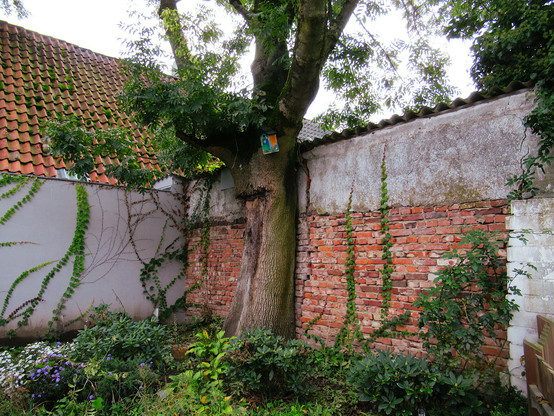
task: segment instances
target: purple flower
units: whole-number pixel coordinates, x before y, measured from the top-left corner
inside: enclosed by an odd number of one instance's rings
[[[89,398],[89,400],[93,400],[94,396],[92,395],[90,395]]]

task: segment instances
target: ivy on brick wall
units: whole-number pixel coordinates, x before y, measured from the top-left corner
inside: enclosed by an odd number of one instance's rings
[[[369,336],[365,337],[361,329],[356,302],[356,287],[355,270],[356,258],[355,254],[356,248],[352,220],[352,202],[354,190],[354,180],[351,187],[345,218],[345,232],[347,245],[344,276],[346,281],[347,297],[346,311],[342,326],[339,331],[335,340],[334,348],[351,351],[355,341],[367,352],[371,351],[372,344],[379,338],[404,336],[407,332],[398,330],[398,327],[405,323],[410,316],[410,311],[405,311],[402,315],[389,316],[389,312],[392,294],[392,275],[394,271],[392,252],[393,240],[389,230],[389,214],[387,177],[386,164],[386,144],[385,146],[381,165],[381,197],[379,203],[381,238],[381,257],[384,263],[380,271],[381,281],[381,325],[372,332]],[[322,312],[308,323],[305,332],[308,338],[314,338],[323,344],[323,340],[308,333],[311,329],[324,314]]]

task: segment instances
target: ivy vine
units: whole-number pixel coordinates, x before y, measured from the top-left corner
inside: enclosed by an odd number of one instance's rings
[[[27,194],[22,199],[18,201],[3,214],[0,218],[0,225],[4,225],[25,203],[29,202],[40,188],[43,182],[39,178],[32,179],[27,176],[18,175],[2,174],[0,180],[0,188],[10,184],[17,184],[0,195],[0,199],[5,199],[11,197],[21,190],[28,182],[32,180],[32,184]]]
[[[198,224],[203,224],[200,240],[191,248],[186,243],[175,249],[171,249],[180,239],[175,240],[165,249],[164,253],[159,254],[164,239],[167,223],[163,227],[162,235],[155,256],[147,262],[143,262],[143,266],[140,273],[140,280],[145,297],[158,309],[158,318],[164,321],[173,313],[181,309],[186,309],[192,306],[199,306],[187,301],[187,296],[202,285],[208,274],[208,251],[210,244],[210,228],[211,224],[209,220],[210,192],[214,181],[214,177],[209,177],[205,180],[198,182],[200,195],[198,202],[190,218],[184,219],[180,230],[188,241],[194,227]],[[201,277],[192,285],[172,304],[168,305],[167,294],[168,290],[180,280],[185,279],[189,266],[189,253],[201,249]],[[177,261],[181,263],[180,271],[171,281],[164,286],[159,278],[158,270],[167,261]],[[185,195],[184,204],[188,208],[188,199]]]
[[[343,325],[340,329],[335,341],[334,349],[339,349],[345,347],[349,352],[352,348],[354,340],[363,341],[364,339],[359,323],[357,306],[355,301],[357,297],[356,292],[356,286],[354,274],[355,270],[355,246],[353,234],[352,221],[351,213],[354,181],[350,191],[349,197],[346,214],[345,213],[346,225],[345,223],[347,247],[345,265],[345,277],[347,285],[347,291],[348,297]]]
[[[77,214],[75,231],[73,240],[67,252],[51,273],[60,270],[68,261],[71,256],[74,256],[72,275],[68,285],[56,307],[52,312],[52,320],[47,323],[51,329],[54,322],[59,320],[61,313],[67,302],[72,296],[75,290],[81,283],[81,277],[84,270],[85,246],[85,236],[90,220],[90,207],[88,201],[88,196],[84,185],[76,184],[77,204]],[[51,278],[43,280],[44,290],[46,289],[47,285]]]
[[[355,265],[356,261],[355,252],[355,239],[353,234],[352,217],[352,202],[354,186],[354,180],[350,191],[345,218],[345,230],[347,247],[344,274],[346,281],[348,295],[344,320],[335,340],[334,349],[338,350],[343,348],[350,352],[356,340],[365,352],[369,352],[373,343],[379,338],[388,337],[394,337],[398,338],[407,335],[407,331],[401,331],[397,328],[406,322],[410,316],[410,311],[405,311],[402,315],[389,316],[392,291],[392,276],[394,269],[391,247],[393,246],[388,217],[390,212],[387,181],[386,162],[386,145],[385,145],[381,167],[381,197],[379,207],[381,231],[383,235],[381,239],[382,258],[385,262],[380,272],[382,283],[381,298],[381,325],[366,338],[361,330],[356,302],[356,296]],[[307,333],[322,316],[322,312],[307,324],[305,333],[308,338],[315,339],[323,345],[323,340],[319,337]]]
[[[394,270],[391,248],[392,246],[392,237],[390,233],[389,220],[388,218],[390,210],[388,203],[389,198],[388,194],[386,164],[386,144],[385,146],[381,166],[381,197],[379,210],[381,230],[383,236],[381,240],[382,254],[382,258],[385,262],[381,271],[382,287],[381,296],[382,296],[381,319],[384,320],[388,317],[390,307],[392,286],[392,274]]]
[[[87,193],[84,185],[78,183],[76,187],[77,199],[77,215],[75,233],[70,247],[61,259],[49,261],[33,267],[23,272],[13,281],[5,296],[0,314],[0,326],[4,326],[9,323],[18,319],[17,327],[28,326],[29,320],[39,303],[44,301],[43,296],[52,278],[74,257],[73,264],[73,270],[69,285],[65,291],[53,312],[52,320],[48,322],[50,333],[53,329],[53,323],[59,320],[60,313],[65,307],[65,303],[69,300],[80,283],[81,276],[84,269],[85,234],[88,227],[90,215]],[[33,198],[44,182],[38,178],[32,178],[27,176],[0,174],[0,188],[12,184],[16,185],[0,195],[0,199],[9,198],[17,194],[27,183],[32,182],[29,190],[25,196],[14,204],[0,219],[0,225],[5,224],[22,206]],[[6,316],[7,310],[14,291],[28,276],[52,264],[55,264],[42,280],[40,288],[34,297],[25,301]],[[1,242],[0,247],[11,247],[24,244],[37,244],[29,241]],[[15,335],[15,330],[10,330],[9,335]]]

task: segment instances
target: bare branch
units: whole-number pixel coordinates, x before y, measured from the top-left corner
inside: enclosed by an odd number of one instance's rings
[[[379,40],[368,30],[363,22],[358,16],[358,15],[354,13],[354,15],[358,23],[366,33],[378,47],[382,52],[389,64],[392,70],[398,75],[397,66],[388,52],[383,46]]]

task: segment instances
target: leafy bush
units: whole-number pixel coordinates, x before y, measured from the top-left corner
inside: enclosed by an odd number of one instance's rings
[[[511,285],[504,266],[506,262],[498,256],[499,245],[490,234],[482,230],[471,230],[461,239],[459,249],[454,249],[452,253],[446,253],[445,257],[453,260],[454,264],[441,270],[435,280],[435,286],[418,298],[413,306],[422,308],[418,324],[421,329],[426,328],[420,334],[428,353],[437,362],[451,367],[483,366],[489,364],[481,348],[487,335],[494,340],[502,347],[506,341],[498,337],[498,330],[508,326],[514,312],[518,307],[514,300],[507,298],[507,294],[520,294],[519,290]]]
[[[300,394],[306,393],[311,390],[307,384],[306,379],[311,369],[309,358],[311,349],[305,343],[295,340],[285,341],[282,337],[276,336],[267,330],[256,329],[246,331],[238,338],[231,343],[231,348],[227,354],[226,359],[228,365],[227,378],[231,383],[235,383],[248,392],[268,397],[273,397],[294,392]]]
[[[187,354],[193,357],[191,365],[198,371],[189,370],[186,375],[189,379],[189,384],[193,383],[195,388],[201,391],[206,391],[215,388],[221,388],[222,384],[222,378],[225,373],[227,368],[227,364],[223,359],[229,347],[230,338],[224,337],[224,331],[220,331],[213,337],[205,330],[196,335],[198,341],[190,345]]]
[[[51,344],[42,341],[29,344],[22,349],[16,348],[9,351],[4,351],[0,352],[0,387],[9,393],[13,390],[24,386],[30,374],[37,368],[40,368],[46,360],[53,356],[60,355],[68,356],[74,346],[70,343],[66,344],[59,343]]]
[[[134,397],[138,392],[153,393],[159,385],[158,375],[151,368],[152,364],[142,362],[140,358],[128,359],[123,360],[116,358],[106,357],[108,358],[96,364],[89,364],[86,370],[90,383],[84,388],[85,398],[90,396],[102,398],[103,402],[109,405],[124,399]]]
[[[52,354],[35,364],[33,370],[27,375],[28,379],[25,385],[28,389],[33,399],[39,402],[54,402],[66,396],[70,389],[70,385],[75,382],[84,372],[84,363],[75,363],[69,360],[61,354]]]
[[[484,413],[484,408],[480,400],[478,391],[473,386],[473,379],[458,375],[450,371],[443,373],[434,368],[426,361],[409,355],[405,356],[386,352],[380,352],[375,355],[368,356],[354,363],[347,380],[358,392],[361,401],[370,403],[374,410],[381,414],[392,415],[416,415],[419,409],[423,409],[433,415],[470,415]]]
[[[126,360],[131,359],[143,362],[152,362],[154,366],[163,366],[170,356],[170,351],[166,341],[170,335],[167,329],[153,318],[149,318],[142,321],[134,321],[126,312],[111,312],[102,306],[94,309],[97,314],[93,316],[92,327],[85,327],[74,340],[75,349],[74,354],[76,359],[88,360],[93,359],[101,361],[110,355],[114,359]]]
[[[528,414],[528,410],[527,399],[518,391],[513,387],[506,388],[500,384],[496,384],[495,386],[490,386],[493,388],[487,388],[487,400],[491,409],[490,416],[520,416]]]

